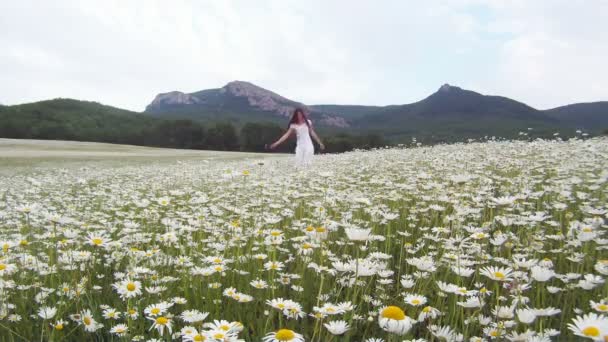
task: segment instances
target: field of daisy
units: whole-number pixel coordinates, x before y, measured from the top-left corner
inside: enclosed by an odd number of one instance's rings
[[[249,155],[245,158],[207,158],[185,154],[166,162],[132,162],[128,155],[119,161],[89,160],[67,167],[56,161],[39,166],[11,156],[14,167],[2,164],[0,175],[0,341],[315,341],[508,341],[604,340],[608,333],[608,224],[608,138],[541,141],[495,141],[427,147],[396,148],[316,157],[312,168],[295,170],[289,157]]]

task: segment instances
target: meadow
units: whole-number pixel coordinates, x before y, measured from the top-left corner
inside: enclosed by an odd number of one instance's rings
[[[608,335],[608,241],[606,237],[608,210],[608,138],[589,139],[479,142],[432,146],[416,146],[316,156],[311,167],[297,170],[289,156],[167,150],[72,143],[44,152],[45,142],[33,144],[4,140],[0,145],[0,341],[353,341],[357,342],[404,341],[536,341],[605,340]]]

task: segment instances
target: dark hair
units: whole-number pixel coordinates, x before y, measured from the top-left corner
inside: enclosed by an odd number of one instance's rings
[[[291,125],[296,123],[297,119],[297,114],[300,113],[301,113],[302,116],[306,125],[307,125],[310,131],[310,124],[307,116],[302,108],[295,108],[294,112],[293,112],[288,124],[288,130],[291,126]]]

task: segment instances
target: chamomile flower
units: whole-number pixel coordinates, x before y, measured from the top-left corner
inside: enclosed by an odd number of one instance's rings
[[[578,336],[590,338],[596,341],[603,341],[608,335],[608,316],[601,316],[594,313],[590,313],[583,316],[578,316],[572,320],[572,323],[568,324],[568,328],[576,335]]]
[[[276,331],[268,333],[263,339],[263,342],[304,342],[304,339],[302,335],[294,331],[289,329],[284,328]]]
[[[388,332],[393,333],[399,335],[403,335],[407,333],[412,327],[414,325],[415,321],[408,317],[402,309],[396,306],[388,306],[383,308],[379,311],[378,320],[379,324],[382,329]]]

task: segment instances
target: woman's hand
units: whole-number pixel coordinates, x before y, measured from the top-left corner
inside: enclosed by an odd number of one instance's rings
[[[325,145],[322,143],[320,143],[320,147],[321,151],[324,151],[325,149]]]
[[[276,143],[272,143],[274,144],[266,145],[268,149],[273,150],[276,148]]]

